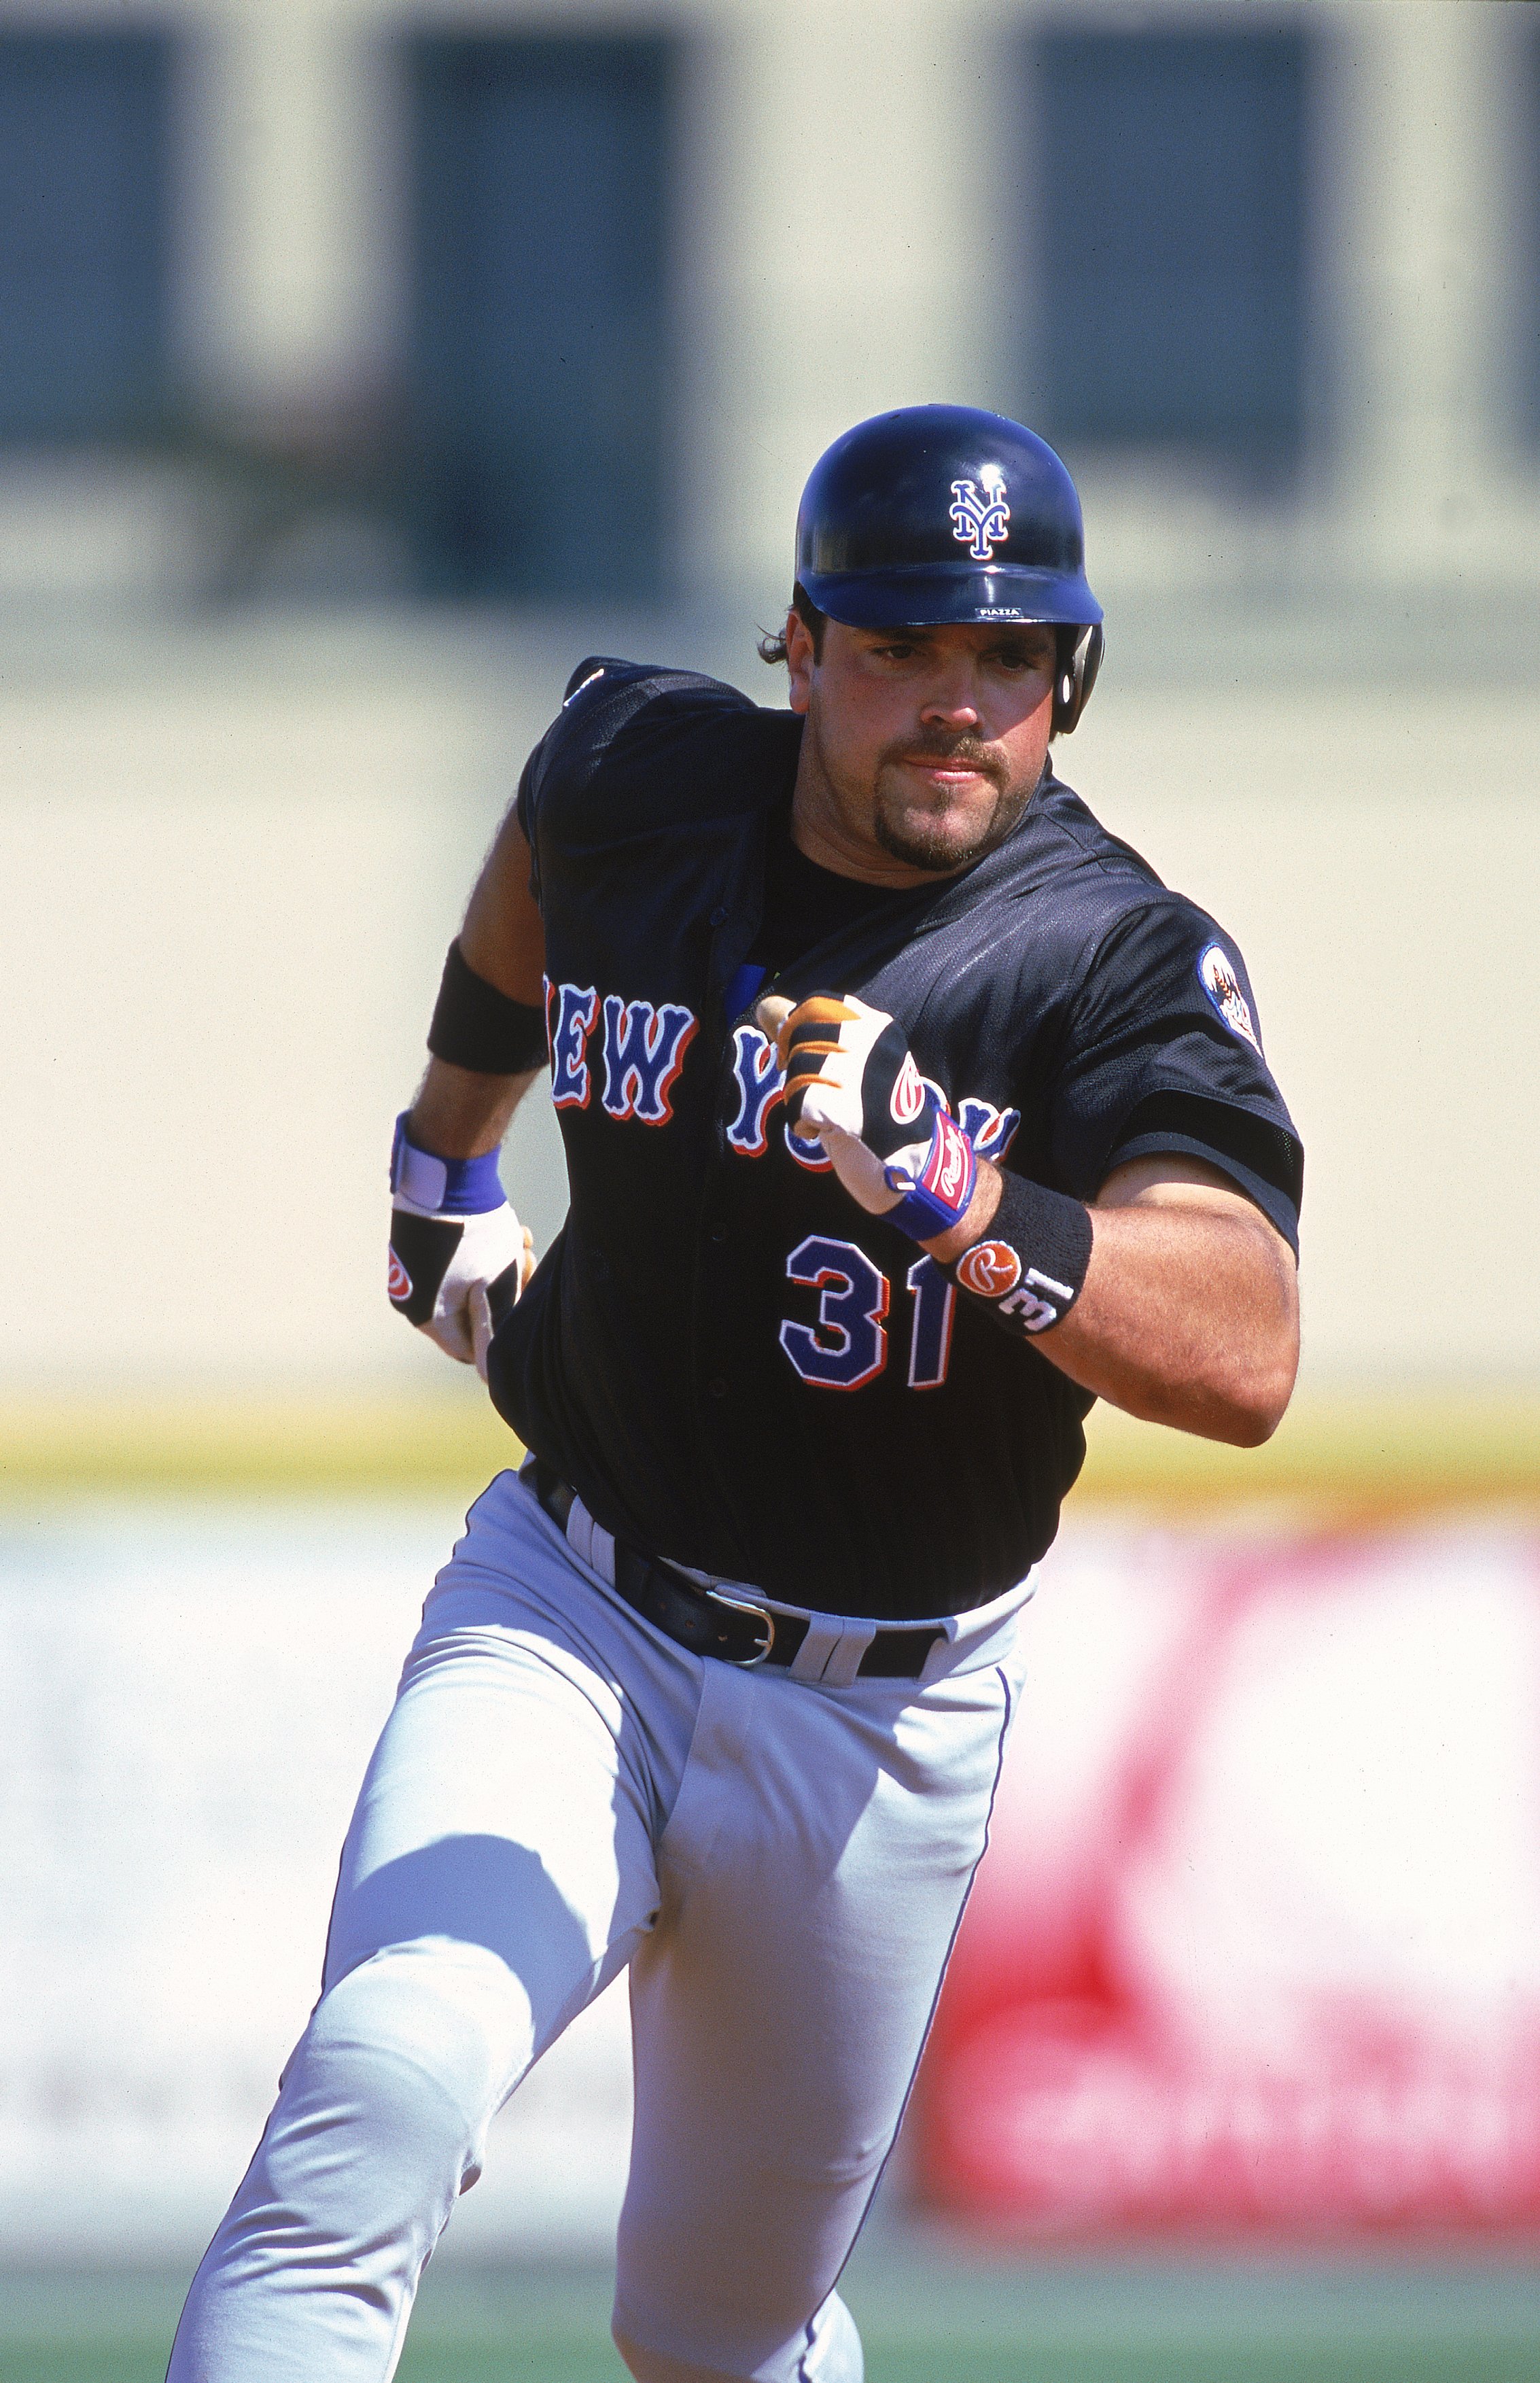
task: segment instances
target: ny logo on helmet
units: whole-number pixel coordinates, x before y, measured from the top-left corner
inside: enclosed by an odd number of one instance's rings
[[[998,465],[985,465],[979,470],[978,488],[972,479],[958,479],[950,484],[955,501],[950,511],[955,538],[967,545],[971,558],[983,562],[992,560],[993,544],[1005,538],[1011,515],[1005,498],[1004,473]]]

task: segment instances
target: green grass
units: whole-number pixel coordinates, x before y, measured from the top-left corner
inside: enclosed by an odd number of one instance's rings
[[[1540,2347],[1380,2344],[1331,2348],[1316,2343],[1262,2350],[1253,2344],[1141,2350],[1094,2343],[1038,2352],[1014,2342],[894,2347],[877,2339],[869,2342],[868,2383],[1520,2383],[1540,2353]],[[548,2338],[518,2344],[449,2340],[411,2345],[399,2371],[402,2383],[624,2383],[625,2372],[612,2352],[597,2343]],[[0,2349],[0,2383],[164,2383],[166,2345],[67,2345],[18,2341]]]
[[[1368,2266],[1069,2259],[1029,2265],[948,2253],[942,2245],[887,2241],[857,2254],[846,2289],[867,2338],[869,2383],[1513,2383],[1540,2371],[1540,2270],[1517,2265]],[[598,2270],[480,2271],[447,2264],[428,2275],[400,2374],[402,2383],[625,2383],[624,2371],[608,2340],[609,2280]],[[0,2383],[160,2383],[180,2295],[179,2280],[141,2277],[0,2277]]]
[[[1520,2383],[1530,2367],[1528,2354],[1517,2364],[1510,2349],[1427,2349],[1411,2352],[1401,2345],[1333,2352],[1312,2345],[1263,2353],[1247,2345],[1195,2351],[1136,2352],[1087,2344],[1077,2350],[1034,2354],[1016,2344],[976,2345],[965,2351],[941,2343],[901,2350],[868,2343],[868,2383]],[[548,2344],[522,2359],[493,2348],[444,2348],[404,2359],[399,2372],[404,2383],[625,2383],[625,2370],[616,2362]],[[16,2383],[76,2383],[76,2373],[62,2368],[29,2370]],[[89,2383],[118,2383],[118,2372],[105,2368],[89,2373]],[[139,2383],[139,2370],[124,2368],[120,2383]]]
[[[1540,2352],[1533,2344],[1518,2354],[1509,2347],[1382,2345],[1337,2350],[1311,2344],[1263,2352],[1250,2345],[1194,2350],[1133,2351],[1093,2344],[1037,2354],[1017,2345],[934,2345],[902,2350],[869,2343],[868,2383],[1520,2383]],[[589,2345],[550,2340],[516,2348],[507,2345],[446,2342],[410,2348],[399,2370],[401,2383],[624,2383],[624,2370],[614,2357]],[[80,2347],[19,2342],[0,2349],[0,2383],[164,2383],[166,2350],[141,2345]]]

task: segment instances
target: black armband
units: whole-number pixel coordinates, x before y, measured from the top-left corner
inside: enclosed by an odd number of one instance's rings
[[[470,1071],[498,1075],[525,1074],[543,1066],[547,1056],[546,1021],[543,1008],[510,998],[473,970],[463,957],[458,937],[450,945],[426,1043],[432,1056]]]
[[[1063,1320],[1083,1288],[1091,1252],[1092,1232],[1089,1209],[1082,1202],[1002,1169],[1003,1193],[986,1237],[961,1253],[948,1270],[960,1288],[973,1295],[1005,1330],[1035,1336]]]

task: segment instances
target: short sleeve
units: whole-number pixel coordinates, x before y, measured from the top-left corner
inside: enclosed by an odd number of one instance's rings
[[[543,844],[553,824],[559,836],[604,766],[612,776],[616,751],[642,717],[662,716],[661,737],[677,739],[693,724],[719,720],[725,710],[762,719],[752,700],[738,690],[698,673],[595,655],[581,661],[569,678],[561,710],[529,757],[521,778],[516,799],[516,816],[533,854],[532,885],[538,899]],[[593,825],[578,820],[580,834]]]
[[[1234,943],[1197,908],[1169,895],[1141,906],[1115,923],[1097,944],[1068,1016],[1062,1059],[1049,1093],[1051,1150],[1058,1179],[1078,1197],[1092,1200],[1113,1167],[1135,1157],[1167,1153],[1197,1156],[1220,1168],[1264,1212],[1297,1252],[1303,1154],[1288,1113],[1263,1056],[1257,1008],[1243,960]]]
[[[638,674],[634,666],[599,656],[589,656],[574,668],[564,689],[561,711],[530,754],[522,772],[515,801],[516,817],[532,854],[531,887],[538,900],[539,883],[537,803],[554,761],[561,759],[586,759],[584,748],[601,742],[595,732],[610,725],[597,703],[585,703],[573,714],[579,699],[592,691],[596,698],[611,691],[604,683],[629,688]]]

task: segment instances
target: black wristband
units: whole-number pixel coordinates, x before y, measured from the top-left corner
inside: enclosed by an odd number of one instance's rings
[[[546,1023],[543,1008],[510,998],[473,970],[464,958],[457,937],[449,948],[426,1044],[433,1056],[470,1071],[499,1075],[525,1074],[545,1065],[547,1054]]]
[[[1091,1251],[1092,1232],[1089,1209],[1082,1202],[1002,1169],[1003,1193],[986,1237],[961,1253],[948,1271],[1007,1332],[1035,1336],[1063,1320],[1084,1285]]]

